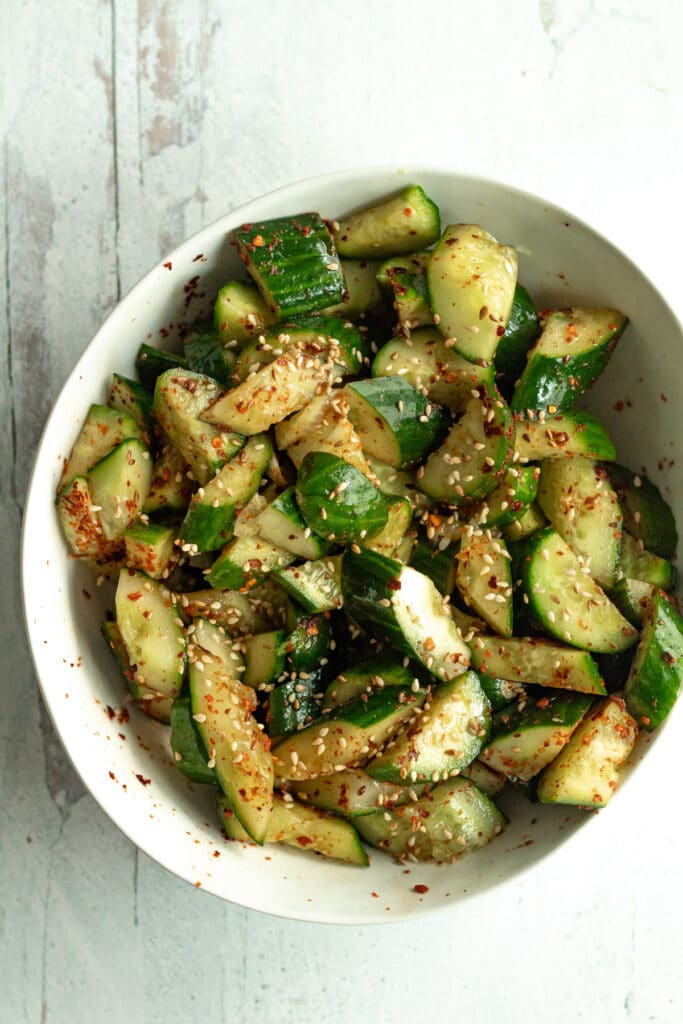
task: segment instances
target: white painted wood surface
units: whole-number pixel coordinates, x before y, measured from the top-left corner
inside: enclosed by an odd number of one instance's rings
[[[619,849],[599,848],[575,861],[547,862],[515,886],[415,924],[344,930],[279,921],[223,904],[174,879],[134,850],[90,799],[51,730],[28,662],[17,592],[18,534],[32,456],[48,410],[79,353],[116,300],[159,256],[216,215],[286,181],[345,166],[422,161],[502,178],[558,201],[594,223],[636,259],[682,314],[679,239],[683,233],[680,175],[683,152],[683,16],[678,0],[484,0],[476,5],[438,0],[347,0],[339,4],[301,0],[197,0],[60,0],[59,4],[0,0],[0,353],[0,439],[2,711],[0,715],[0,1023],[59,1024],[255,1020],[344,1022],[471,1019],[510,1022],[682,1021],[680,831],[669,821],[659,841],[659,814],[679,818],[677,780],[667,779],[672,805],[654,795]]]

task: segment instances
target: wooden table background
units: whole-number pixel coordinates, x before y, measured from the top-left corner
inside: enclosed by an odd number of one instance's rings
[[[683,17],[677,0],[506,0],[498,2],[246,0],[242,2],[151,0],[0,0],[0,443],[2,704],[0,714],[0,1020],[3,1024],[214,1021],[261,1018],[303,1022],[474,1020],[541,1022],[680,1022],[683,1018],[678,780],[669,777],[615,849],[591,851],[573,864],[546,862],[514,887],[410,925],[339,929],[280,921],[227,905],[175,879],[137,852],[99,810],[76,777],[43,709],[27,652],[18,598],[18,540],[25,488],[45,418],[75,360],[115,302],[159,256],[218,215],[281,183],[344,166],[425,162],[497,177],[545,195],[590,220],[635,258],[681,313]]]

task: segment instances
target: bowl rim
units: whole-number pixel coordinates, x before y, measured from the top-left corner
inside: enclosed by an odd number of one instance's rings
[[[53,423],[57,418],[66,393],[77,379],[90,350],[118,317],[122,317],[159,277],[165,263],[179,263],[192,251],[197,252],[203,238],[234,229],[234,225],[258,217],[253,211],[266,200],[309,187],[343,185],[379,177],[407,184],[427,175],[500,190],[534,204],[541,204],[547,212],[567,218],[628,264],[644,280],[672,319],[683,339],[683,323],[659,288],[628,254],[595,228],[573,212],[542,195],[508,183],[504,179],[475,174],[436,164],[401,167],[379,164],[347,168],[305,177],[276,187],[229,210],[202,227],[169,253],[159,258],[117,301],[85,346],[62,385],[46,420],[35,450],[25,496],[20,538],[20,589],[24,625],[30,654],[41,697],[60,742],[85,789],[112,822],[134,846],[174,876],[192,885],[192,878],[150,850],[151,843],[131,835],[125,815],[108,805],[103,790],[94,789],[77,763],[67,742],[52,700],[39,668],[39,649],[35,628],[30,619],[33,587],[29,574],[28,531],[40,474],[45,468],[40,464]],[[287,909],[267,907],[251,896],[227,896],[205,883],[201,889],[233,905],[284,919],[326,924],[394,924],[453,909],[459,901],[423,902],[406,912],[383,917],[365,915],[322,912],[303,904],[295,914]],[[486,896],[520,878],[561,850],[566,852],[587,830],[581,825],[565,836],[559,845],[501,877],[492,879],[483,890],[468,893],[460,898]],[[607,827],[603,818],[615,819],[622,802],[617,800],[593,817],[592,834]],[[657,770],[655,752],[662,744],[651,743],[646,759],[647,775]],[[667,721],[654,735],[654,740],[666,732]],[[644,769],[640,763],[637,774],[642,777]]]

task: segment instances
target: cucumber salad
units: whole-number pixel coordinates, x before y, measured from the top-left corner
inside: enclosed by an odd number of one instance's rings
[[[497,800],[507,786],[535,801],[593,810],[609,802],[640,730],[659,727],[679,694],[683,669],[683,622],[674,601],[676,529],[671,511],[653,482],[623,466],[602,423],[582,409],[582,397],[604,370],[628,322],[624,313],[608,308],[537,309],[518,277],[517,252],[476,223],[441,225],[438,208],[416,184],[336,222],[311,212],[242,225],[233,234],[246,274],[219,289],[213,321],[194,325],[172,352],[143,344],[137,354],[137,380],[114,373],[107,405],[92,405],[61,476],[56,507],[70,551],[112,584],[112,602],[101,632],[139,709],[170,726],[169,741],[179,772],[215,790],[218,818],[229,839],[279,843],[367,866],[367,846],[386,851],[401,861],[450,861],[491,841],[507,824]]]

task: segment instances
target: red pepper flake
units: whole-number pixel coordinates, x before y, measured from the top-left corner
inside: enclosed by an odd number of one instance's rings
[[[620,400],[615,403],[614,408],[615,411],[620,412],[624,409],[624,401]]]
[[[151,778],[145,778],[142,774],[136,773],[136,779],[144,786],[148,786],[151,782]]]
[[[115,711],[111,706],[107,705],[106,708],[106,712],[110,720],[112,720],[116,717],[116,713]]]
[[[306,847],[311,844],[313,840],[307,836],[297,836],[296,839],[297,843],[303,847]]]
[[[108,774],[110,778],[111,779],[116,782],[117,781],[116,778],[115,774],[111,771],[109,771]]]
[[[203,253],[199,254],[193,258],[192,262],[196,262],[202,260],[206,259],[205,258]]]
[[[546,708],[549,706],[550,702],[548,698],[544,697],[536,701],[536,706],[540,708]]]
[[[371,895],[374,898],[379,898],[379,894],[377,892],[373,891],[372,890]]]
[[[172,270],[172,262],[168,261],[163,264],[164,268],[165,268],[170,271]]]
[[[404,210],[404,215],[407,217],[411,217],[413,212],[411,208],[409,207],[405,207]]]
[[[413,892],[420,894],[426,894],[429,890],[428,886],[423,884],[417,884],[413,886]]]
[[[262,235],[258,234],[252,239],[252,244],[256,247],[261,247],[265,245],[265,241]]]
[[[667,396],[663,393],[661,393],[660,397],[662,402],[666,402],[665,403],[668,401]]]
[[[88,600],[92,599],[91,598],[91,595],[84,587],[82,590],[83,597]]]
[[[389,590],[396,591],[400,590],[402,585],[401,586],[401,581],[397,578],[390,578],[387,582],[386,586]]]
[[[668,651],[664,651],[661,656],[664,661],[670,666],[675,664],[676,660]]]

